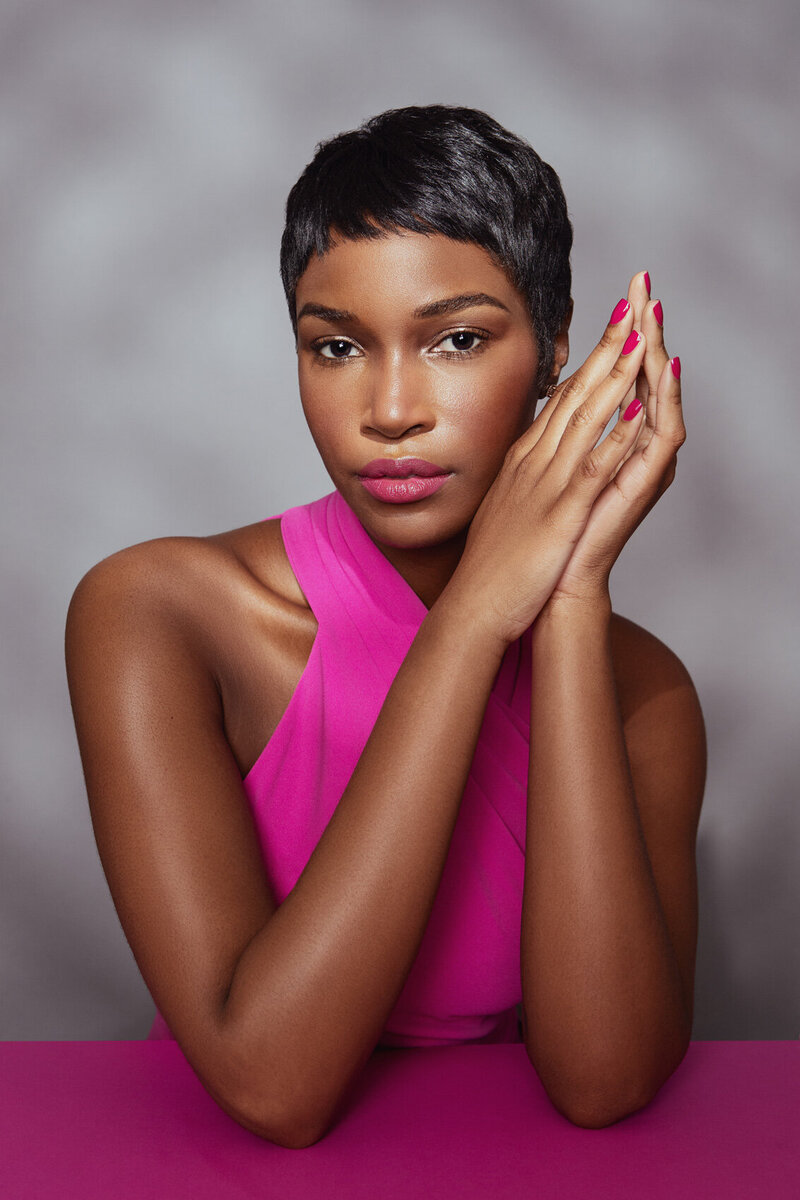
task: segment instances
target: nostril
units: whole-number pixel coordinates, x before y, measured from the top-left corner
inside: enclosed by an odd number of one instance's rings
[[[419,434],[425,431],[427,427],[419,424],[411,426],[403,427],[397,430],[388,429],[385,425],[375,424],[367,424],[365,427],[365,432],[371,432],[379,437],[388,443],[394,443],[406,440]]]

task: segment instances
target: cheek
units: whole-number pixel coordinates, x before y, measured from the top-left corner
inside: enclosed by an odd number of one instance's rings
[[[329,403],[325,404],[312,390],[304,389],[301,385],[301,404],[309,431],[320,455],[327,467],[329,458],[335,456],[337,443],[337,429],[336,408]]]
[[[533,419],[536,401],[535,373],[513,362],[504,368],[493,368],[471,381],[469,387],[463,391],[454,406],[454,416],[468,438],[488,450],[491,446],[503,455],[509,445],[527,429]]]
[[[325,462],[336,458],[345,440],[343,424],[337,417],[335,409],[310,406],[303,405],[306,419],[311,435],[320,454]]]
[[[536,382],[538,370],[538,355],[526,346],[519,354],[506,357],[492,373],[492,381],[493,389],[507,397],[510,402],[520,407],[536,396]]]
[[[306,421],[316,441],[317,437],[328,439],[339,423],[337,415],[340,410],[335,389],[325,382],[313,377],[307,378],[301,370],[299,377],[299,387],[301,404]]]

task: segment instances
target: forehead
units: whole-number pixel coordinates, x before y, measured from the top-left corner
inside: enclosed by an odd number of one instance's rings
[[[439,234],[428,235],[405,231],[388,233],[376,239],[338,240],[321,256],[314,255],[298,281],[296,296],[296,311],[309,301],[358,312],[384,309],[395,314],[412,311],[429,302],[460,294],[484,292],[497,298],[515,315],[526,317],[527,309],[524,299],[486,250],[474,243],[456,241]]]

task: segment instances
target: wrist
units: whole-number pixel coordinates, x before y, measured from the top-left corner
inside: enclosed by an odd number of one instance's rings
[[[584,597],[580,599],[561,597],[545,605],[534,624],[532,632],[532,652],[535,671],[549,672],[553,670],[560,676],[577,673],[577,677],[585,682],[586,672],[595,668],[599,657],[605,659],[611,654],[611,623],[612,611],[609,597],[598,596],[593,598]]]
[[[542,629],[548,626],[568,625],[573,626],[577,623],[599,625],[607,625],[612,615],[612,608],[609,590],[606,586],[578,596],[561,594],[551,596],[543,607],[534,625],[534,629]]]
[[[509,639],[488,620],[485,609],[467,587],[462,586],[454,575],[430,610],[426,623],[446,626],[450,635],[456,637],[461,648],[472,657],[476,655],[499,664],[513,638]]]

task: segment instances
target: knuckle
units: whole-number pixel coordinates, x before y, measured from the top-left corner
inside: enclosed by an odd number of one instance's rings
[[[560,511],[557,505],[553,504],[544,509],[541,515],[541,523],[549,533],[557,532],[560,524]]]
[[[581,430],[593,424],[593,415],[591,410],[587,405],[582,404],[573,411],[569,420],[569,427],[574,430]]]
[[[603,350],[607,350],[615,348],[618,338],[618,333],[616,328],[607,327],[603,333],[597,346]]]
[[[627,440],[626,436],[626,432],[622,426],[618,421],[612,428],[607,436],[613,443],[621,444]]]
[[[595,480],[602,475],[602,465],[599,456],[596,452],[591,452],[582,459],[580,466],[581,475],[586,479],[591,480]]]
[[[560,386],[559,401],[563,402],[571,400],[583,390],[583,378],[579,370],[572,375]]]
[[[617,358],[609,371],[609,379],[618,380],[625,378],[627,374],[628,359]]]
[[[529,435],[529,431],[510,445],[504,457],[504,466],[506,470],[512,473],[516,472],[528,456],[535,444]]]
[[[504,457],[503,466],[506,470],[512,470],[521,458],[521,454],[518,442],[514,442],[508,449]]]

